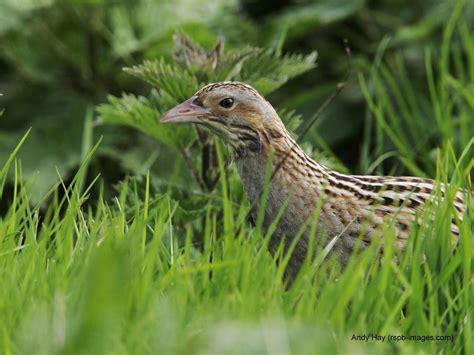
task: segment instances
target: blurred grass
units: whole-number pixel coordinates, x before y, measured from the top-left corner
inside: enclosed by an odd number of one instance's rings
[[[237,234],[238,220],[245,214],[245,205],[236,210],[232,202],[234,197],[223,179],[220,188],[224,213],[224,227],[220,228],[222,217],[208,209],[204,211],[202,246],[193,245],[192,227],[180,230],[172,222],[177,203],[168,196],[151,194],[147,177],[144,204],[132,197],[142,193],[128,181],[122,184],[115,199],[109,202],[100,197],[96,207],[83,208],[91,186],[80,188],[87,167],[93,155],[93,149],[86,157],[71,186],[64,186],[64,198],[54,195],[43,219],[38,207],[31,207],[28,188],[21,183],[21,164],[13,159],[2,169],[1,180],[9,168],[13,169],[15,178],[15,196],[7,214],[0,221],[0,258],[1,264],[0,287],[0,352],[5,353],[155,353],[178,354],[203,353],[319,353],[327,354],[355,352],[452,353],[472,353],[472,229],[473,203],[467,194],[470,210],[460,226],[461,234],[458,246],[453,250],[448,224],[453,207],[449,198],[430,208],[436,219],[414,230],[404,253],[393,249],[393,229],[387,228],[384,247],[375,243],[360,255],[355,256],[343,272],[329,260],[322,264],[308,260],[290,289],[281,282],[285,264],[284,254],[276,257],[281,261],[276,264],[267,251],[267,239],[256,229],[245,227]],[[400,335],[451,335],[454,341],[357,342],[351,340],[353,334]],[[445,195],[452,197],[455,189],[466,184],[469,171],[462,170]],[[448,153],[439,163],[440,174],[450,165]],[[378,261],[380,247],[383,251],[382,262]]]

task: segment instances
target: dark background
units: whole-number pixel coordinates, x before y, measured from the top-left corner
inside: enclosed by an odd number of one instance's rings
[[[214,46],[218,34],[224,36],[226,49],[246,46],[279,47],[285,52],[304,53],[318,50],[317,68],[292,80],[268,98],[275,105],[295,110],[306,118],[311,116],[349,72],[348,84],[324,112],[321,118],[304,140],[331,153],[339,168],[355,173],[367,173],[370,162],[377,157],[370,147],[363,147],[366,135],[374,135],[374,126],[368,124],[370,117],[366,102],[359,86],[358,74],[367,75],[382,62],[396,72],[397,63],[402,63],[416,96],[421,114],[431,117],[433,113],[428,101],[424,55],[426,48],[430,49],[435,62],[440,49],[443,30],[457,2],[450,0],[382,0],[378,1],[358,0],[286,0],[264,1],[248,0],[232,1],[198,0],[159,1],[55,0],[41,2],[32,1],[4,1],[0,5],[0,94],[0,109],[4,109],[0,122],[0,164],[5,161],[23,135],[31,127],[31,132],[20,153],[23,180],[35,180],[34,198],[39,199],[60,176],[67,181],[74,175],[84,155],[84,126],[87,119],[95,121],[96,115],[95,106],[104,102],[108,94],[119,95],[123,92],[146,94],[150,90],[143,82],[123,72],[121,68],[138,64],[144,60],[162,57],[172,59],[173,33],[183,32],[206,47]],[[144,164],[152,153],[160,148],[160,143],[130,128],[95,124],[93,130],[94,140],[103,135],[103,140],[91,164],[90,179],[100,173],[107,189],[128,174],[143,174]],[[376,172],[404,174],[408,172],[397,160],[388,158]],[[466,23],[474,23],[472,2],[467,1],[462,12]],[[172,153],[160,155],[159,163],[176,158]],[[434,148],[439,142],[434,134],[426,140]],[[158,160],[150,167],[159,178]],[[7,201],[11,191],[7,188],[2,201]],[[386,141],[383,150],[390,151],[391,143]]]

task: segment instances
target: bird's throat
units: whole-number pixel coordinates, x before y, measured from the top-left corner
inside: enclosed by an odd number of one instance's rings
[[[265,145],[256,152],[249,152],[243,156],[235,160],[242,183],[250,203],[254,203],[255,200],[260,200],[265,186],[266,181],[270,183],[270,199],[274,198],[277,204],[283,204],[286,197],[293,194],[292,189],[300,185],[305,186],[311,183],[316,186],[321,186],[314,183],[314,174],[310,174],[308,170],[314,170],[315,166],[309,166],[305,161],[307,157],[300,147],[296,145],[293,140],[289,139],[279,144],[274,144],[270,146]],[[318,169],[319,164],[312,162]],[[313,190],[313,195],[317,192]],[[309,179],[313,181],[305,181]]]

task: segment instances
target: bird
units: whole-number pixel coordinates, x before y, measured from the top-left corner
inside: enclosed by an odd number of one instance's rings
[[[255,221],[261,203],[265,203],[263,227],[267,231],[274,222],[276,226],[269,243],[270,251],[275,252],[282,242],[286,251],[292,249],[287,268],[288,278],[296,276],[306,257],[311,236],[310,227],[298,234],[303,227],[316,218],[316,226],[328,242],[336,237],[332,252],[338,256],[342,265],[346,264],[356,248],[364,249],[374,240],[383,236],[383,231],[389,223],[395,230],[395,245],[401,248],[406,244],[412,227],[419,220],[423,206],[434,197],[437,186],[434,180],[416,177],[368,176],[342,174],[314,161],[294,140],[272,105],[254,87],[242,82],[226,81],[205,85],[190,98],[165,113],[161,118],[161,123],[193,123],[204,126],[223,139],[230,147],[244,189],[249,201],[254,207],[251,213]],[[460,232],[455,219],[462,220],[466,208],[462,191],[457,191],[453,197],[454,215],[450,227],[453,239],[458,238]],[[270,179],[266,178],[267,164],[272,165],[273,173]],[[265,183],[269,184],[266,201],[262,201]],[[444,197],[445,185],[438,185]],[[299,239],[291,246],[297,235]]]

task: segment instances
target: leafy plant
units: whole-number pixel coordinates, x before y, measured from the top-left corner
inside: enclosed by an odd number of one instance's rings
[[[195,180],[203,192],[213,190],[217,181],[217,165],[214,138],[205,131],[198,128],[193,133],[189,128],[173,127],[159,124],[158,120],[161,114],[173,106],[190,97],[201,87],[211,82],[232,80],[243,81],[253,86],[263,94],[270,94],[291,78],[315,68],[316,52],[306,55],[284,55],[273,50],[267,50],[260,48],[246,48],[224,51],[223,39],[218,40],[214,48],[207,50],[183,35],[176,35],[175,40],[175,61],[170,61],[163,58],[152,61],[146,61],[140,65],[125,69],[125,71],[149,83],[153,87],[148,98],[125,94],[120,98],[109,96],[109,103],[98,106],[101,122],[130,125],[153,137],[178,151],[194,173]],[[196,156],[196,152],[190,153],[192,149],[200,151],[201,163],[193,163],[189,156]]]
[[[30,136],[19,156],[23,161],[23,175],[25,179],[35,178],[37,200],[57,182],[58,172],[64,179],[69,180],[80,163],[85,122],[90,108],[105,100],[107,94],[124,91],[141,92],[133,77],[121,74],[122,67],[146,58],[154,58],[158,54],[171,57],[171,39],[173,32],[179,29],[192,31],[195,37],[207,43],[215,37],[209,29],[219,24],[223,11],[232,14],[225,19],[230,23],[242,17],[237,13],[232,13],[237,7],[236,1],[199,0],[195,1],[181,0],[170,2],[166,0],[111,1],[54,0],[40,1],[34,0],[12,1],[0,1],[0,40],[2,47],[0,54],[0,107],[8,112],[0,122],[0,162],[5,161],[16,143],[27,130],[32,127]],[[105,136],[97,158],[92,165],[110,181],[116,181],[123,173],[123,142],[117,138],[127,137],[131,142],[135,137],[129,131],[112,128],[94,127],[93,137]],[[128,152],[134,150],[134,145],[126,147]],[[144,143],[142,150],[150,146]]]

